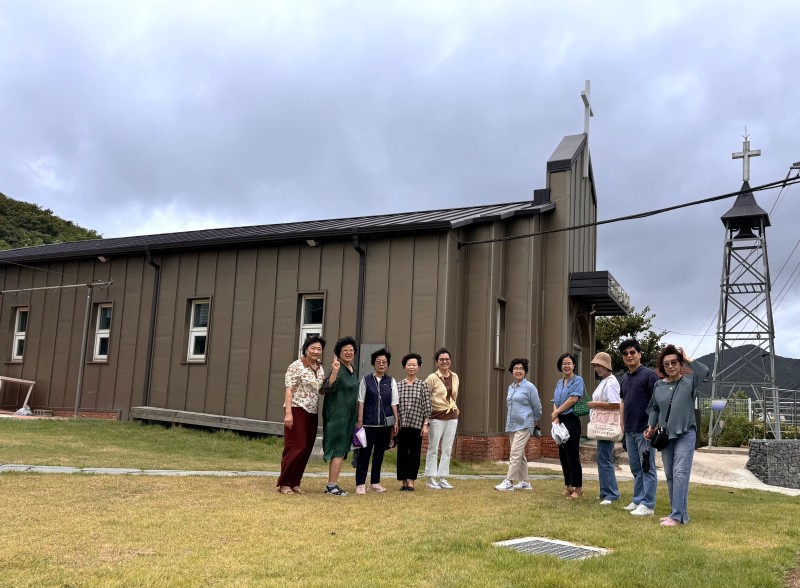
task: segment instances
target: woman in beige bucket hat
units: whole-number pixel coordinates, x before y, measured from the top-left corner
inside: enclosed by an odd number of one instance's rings
[[[620,407],[620,385],[612,370],[611,358],[609,354],[604,352],[598,352],[591,362],[596,373],[601,380],[594,392],[588,405],[591,410],[619,411]],[[615,441],[597,440],[596,460],[597,460],[601,505],[606,506],[619,499],[620,495],[615,474],[613,453],[614,451]]]

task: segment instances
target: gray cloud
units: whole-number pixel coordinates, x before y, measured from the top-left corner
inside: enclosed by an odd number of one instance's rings
[[[761,3],[758,11],[740,11],[728,3],[712,2],[645,6],[634,2],[580,2],[554,6],[513,2],[437,3],[231,2],[224,3],[86,2],[5,3],[0,23],[0,106],[5,136],[0,144],[0,192],[35,203],[108,236],[332,217],[521,200],[545,185],[545,162],[562,136],[583,131],[583,114],[579,94],[585,79],[591,79],[594,110],[590,143],[602,219],[734,191],[741,185],[741,165],[729,156],[740,149],[745,124],[762,156],[752,162],[752,185],[782,178],[799,155],[794,30],[791,1]],[[599,229],[598,267],[610,269],[640,308],[648,304],[657,314],[656,324],[699,354],[713,350],[713,337],[700,338],[717,303],[724,231],[719,218],[733,202],[726,201]],[[790,220],[798,218],[798,188],[786,189],[768,234],[772,267],[780,268],[797,241]],[[800,317],[797,283],[776,311],[779,353],[800,356],[800,339],[791,327]],[[800,259],[797,252],[776,284],[776,293]],[[756,197],[768,212],[778,196],[775,191]]]

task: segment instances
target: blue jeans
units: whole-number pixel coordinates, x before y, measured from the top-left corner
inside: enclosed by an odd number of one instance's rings
[[[598,473],[600,489],[600,496],[601,500],[609,500],[614,501],[618,500],[620,496],[615,473],[613,454],[615,443],[611,441],[607,441],[597,440],[597,446],[596,457],[598,468]]]
[[[634,504],[644,504],[647,508],[654,509],[657,485],[656,458],[656,449],[650,449],[650,467],[649,472],[645,473],[642,468],[642,455],[647,445],[642,433],[625,432],[630,470],[634,478],[634,488],[632,500]]]
[[[669,493],[671,509],[669,517],[684,523],[688,523],[688,502],[689,480],[692,466],[696,440],[696,429],[693,427],[676,438],[670,440],[667,446],[662,451],[662,457]]]

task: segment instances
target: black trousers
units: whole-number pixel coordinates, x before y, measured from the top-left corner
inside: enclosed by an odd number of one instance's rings
[[[396,437],[397,449],[398,453],[397,458],[397,480],[416,480],[418,476],[420,467],[422,442],[421,429],[406,427],[401,427]]]
[[[356,471],[356,484],[361,485],[365,484],[370,460],[374,449],[374,457],[372,457],[372,467],[370,477],[370,483],[375,484],[380,482],[381,471],[384,454],[389,444],[392,427],[364,427],[367,439],[367,445],[359,450]]]
[[[559,445],[559,455],[563,473],[565,485],[578,488],[582,487],[582,469],[579,454],[579,447],[581,431],[581,423],[580,418],[573,414],[559,414],[559,419],[566,427],[570,436],[569,440],[564,444]]]

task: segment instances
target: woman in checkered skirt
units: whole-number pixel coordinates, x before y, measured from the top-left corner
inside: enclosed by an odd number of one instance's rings
[[[415,491],[415,482],[418,476],[421,458],[422,437],[428,433],[428,423],[431,412],[431,403],[430,392],[425,381],[417,378],[417,374],[422,364],[422,357],[416,353],[409,353],[402,358],[402,366],[408,376],[404,379],[397,382],[399,397],[399,412],[400,428],[396,438],[396,442],[398,450],[397,461],[397,479],[402,482],[401,491]]]

